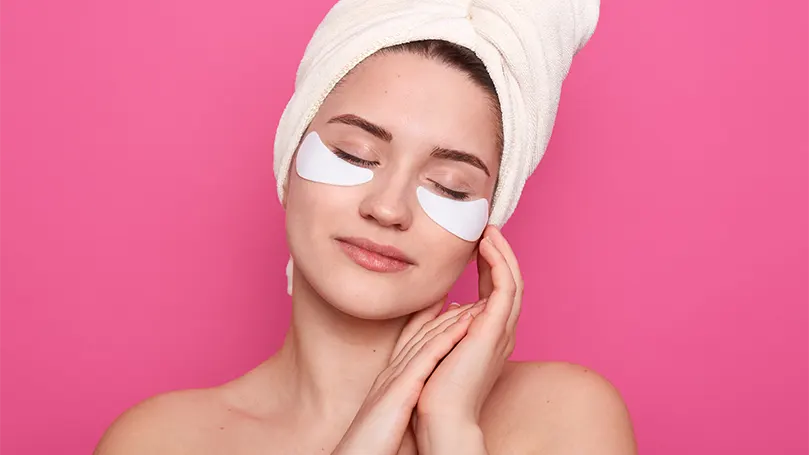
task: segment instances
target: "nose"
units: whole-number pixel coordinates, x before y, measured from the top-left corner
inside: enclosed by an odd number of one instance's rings
[[[387,180],[381,179],[374,182],[369,190],[369,194],[362,200],[359,209],[360,215],[365,219],[374,221],[384,227],[391,227],[403,231],[409,229],[412,223],[413,214],[410,205],[410,195],[407,194],[408,182],[404,180],[397,182],[392,179]]]

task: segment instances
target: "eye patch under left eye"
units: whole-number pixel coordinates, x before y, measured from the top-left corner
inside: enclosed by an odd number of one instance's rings
[[[321,140],[317,132],[310,132],[301,144],[296,157],[296,170],[299,176],[310,181],[338,186],[352,186],[364,184],[372,180],[374,172],[369,169],[354,165],[336,156]]]
[[[417,200],[427,215],[436,223],[452,234],[464,240],[471,242],[478,240],[488,223],[489,208],[487,199],[479,199],[471,201],[459,201],[446,198],[435,194],[420,185],[417,189]]]

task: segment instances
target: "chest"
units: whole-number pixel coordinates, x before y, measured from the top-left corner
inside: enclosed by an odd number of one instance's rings
[[[199,444],[187,453],[197,455],[304,455],[331,454],[341,439],[343,431],[327,431],[310,426],[274,425],[263,422],[239,422],[231,425],[207,430],[199,439]],[[514,453],[513,440],[509,442],[498,436],[498,431],[493,429],[485,429],[487,434],[487,444],[492,455]],[[418,455],[415,437],[410,433],[404,436],[399,452],[395,455]],[[519,437],[511,433],[510,437]]]
[[[235,419],[225,423],[220,422],[218,426],[200,429],[198,442],[203,442],[189,452],[198,455],[217,455],[221,454],[236,455],[296,455],[331,454],[342,436],[342,432],[332,429],[322,422],[285,422],[278,420],[269,421],[257,419]]]

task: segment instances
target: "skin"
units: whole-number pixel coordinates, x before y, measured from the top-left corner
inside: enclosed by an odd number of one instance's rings
[[[636,454],[631,424],[624,404],[616,390],[592,370],[566,363],[508,362],[522,302],[523,283],[515,255],[501,233],[490,225],[481,242],[464,242],[430,220],[419,207],[414,192],[419,184],[442,195],[438,186],[469,193],[469,199],[491,198],[499,165],[496,124],[485,92],[458,70],[420,56],[399,53],[373,56],[359,65],[325,101],[308,129],[318,132],[326,145],[376,163],[373,180],[365,185],[338,188],[307,181],[290,172],[285,200],[288,243],[295,259],[292,321],[282,348],[268,360],[235,381],[214,388],[171,392],[147,400],[122,414],[107,431],[95,451],[99,455],[136,454],[415,454]],[[362,237],[397,247],[415,264],[398,273],[371,272],[355,264],[339,249],[338,237]],[[481,301],[440,312],[446,293],[470,261],[478,259]],[[354,114],[385,128],[391,137],[380,138],[357,126],[329,120],[345,114]],[[490,174],[468,163],[430,156],[436,146],[461,151],[478,157]]]

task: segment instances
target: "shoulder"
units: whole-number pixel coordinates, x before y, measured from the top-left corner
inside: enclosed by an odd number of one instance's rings
[[[591,369],[579,365],[557,362],[509,362],[492,391],[484,418],[484,424],[492,427],[493,445],[500,446],[501,450],[494,449],[493,453],[509,453],[517,449],[518,453],[534,453],[540,451],[544,454],[575,455],[597,453],[607,455],[628,455],[636,453],[631,421],[625,405],[619,393],[611,383]]]
[[[220,408],[218,393],[213,389],[198,389],[165,393],[148,399],[132,407],[117,418],[107,430],[96,447],[94,455],[183,454],[194,452],[194,447],[198,442],[200,430],[211,423],[211,416],[216,414]]]

